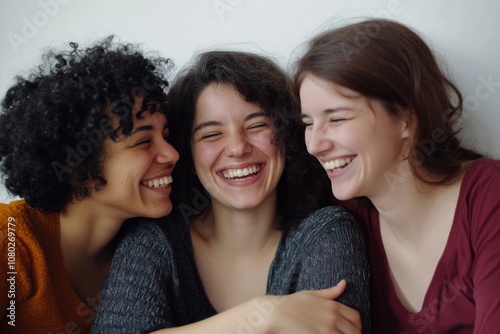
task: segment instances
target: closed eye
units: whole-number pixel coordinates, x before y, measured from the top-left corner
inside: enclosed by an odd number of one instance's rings
[[[252,125],[247,128],[249,129],[255,129],[265,127],[269,126],[267,125],[269,124],[263,122],[261,123],[252,124]]]
[[[207,133],[201,136],[201,139],[213,139],[221,134],[220,132],[210,132],[208,133]]]
[[[140,140],[133,145],[134,147],[142,145],[151,143],[151,141],[148,137],[148,139],[144,139]]]

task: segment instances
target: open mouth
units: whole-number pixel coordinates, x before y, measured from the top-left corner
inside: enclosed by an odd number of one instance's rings
[[[257,174],[258,174],[261,169],[261,165],[251,165],[253,166],[249,166],[242,169],[229,169],[222,171],[222,174],[225,179],[230,180],[236,181],[249,179]]]
[[[173,179],[171,175],[167,176],[166,176],[146,181],[142,181],[141,184],[149,188],[154,188],[152,189],[159,188],[165,188],[169,186],[173,181]]]
[[[339,158],[341,159],[337,159],[330,161],[326,162],[322,162],[322,164],[325,169],[326,170],[330,170],[334,172],[342,170],[345,167],[350,164],[353,159],[349,158]]]

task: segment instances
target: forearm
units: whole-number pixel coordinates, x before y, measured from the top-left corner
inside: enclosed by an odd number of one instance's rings
[[[273,321],[272,314],[281,297],[277,296],[264,296],[254,298],[244,303],[217,314],[209,318],[187,325],[178,327],[162,329],[154,332],[156,334],[194,334],[217,333],[226,334],[247,332],[257,334],[268,334],[273,333],[272,328]]]
[[[237,306],[201,321],[185,326],[160,330],[153,333],[174,333],[178,334],[219,333],[223,334],[242,333],[266,334],[311,333],[359,333],[360,327],[348,317],[338,320],[336,309],[344,314],[345,309],[338,310],[338,304],[332,300],[336,298],[345,290],[345,282],[341,284],[324,290],[304,291],[285,296],[275,296],[269,295],[257,297]]]

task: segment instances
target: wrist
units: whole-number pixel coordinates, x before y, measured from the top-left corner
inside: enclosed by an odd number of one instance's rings
[[[260,296],[252,299],[251,302],[252,307],[250,312],[248,315],[249,319],[252,318],[259,321],[260,325],[254,327],[258,327],[257,333],[268,334],[279,334],[279,327],[277,323],[277,319],[276,308],[277,304],[273,302],[273,297],[275,298],[277,296],[264,295],[266,296]]]

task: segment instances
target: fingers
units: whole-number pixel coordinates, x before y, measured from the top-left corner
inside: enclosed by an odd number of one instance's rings
[[[357,329],[354,332],[360,332],[362,328],[362,324],[361,319],[359,312],[351,308],[340,303],[336,302],[338,307],[337,311],[340,316],[345,321],[339,321],[337,327],[342,330],[343,333],[349,333],[353,332],[353,329]]]
[[[326,299],[333,301],[331,313],[332,312],[337,315],[337,319],[336,324],[337,328],[343,333],[357,333],[361,331],[362,325],[361,319],[360,315],[358,311],[343,304],[335,301],[335,299],[339,298],[345,290],[347,286],[347,282],[343,279],[335,286],[328,288],[320,290],[316,290],[308,291],[318,297]]]

